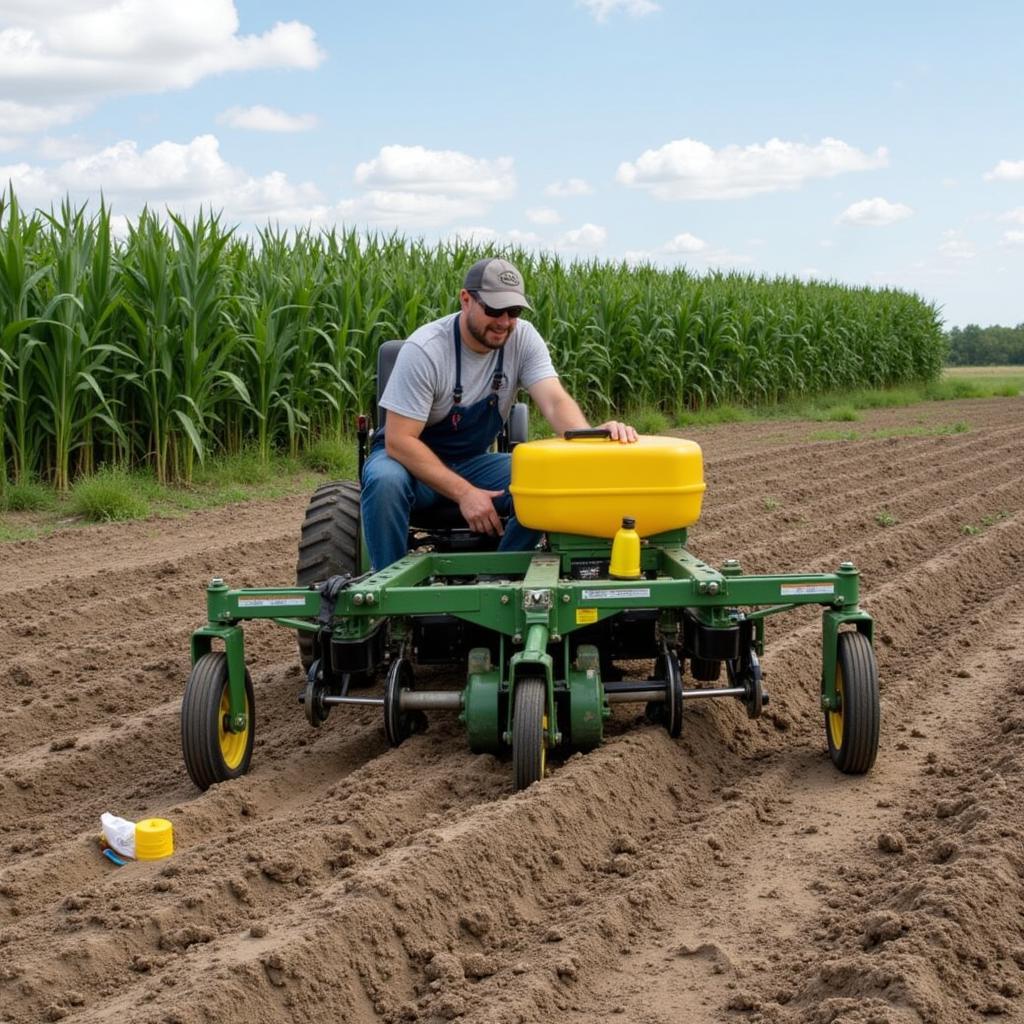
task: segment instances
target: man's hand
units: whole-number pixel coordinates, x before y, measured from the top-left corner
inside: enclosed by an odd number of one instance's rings
[[[623,443],[630,443],[638,441],[638,435],[634,427],[617,421],[608,421],[598,425],[598,429],[607,429],[610,433],[612,440],[617,440]]]
[[[492,499],[501,497],[504,492],[470,487],[458,501],[460,511],[470,528],[475,532],[484,534],[501,536],[503,532],[501,521],[494,507]]]

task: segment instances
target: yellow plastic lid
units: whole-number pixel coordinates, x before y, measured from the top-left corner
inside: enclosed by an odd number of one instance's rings
[[[173,854],[174,848],[172,823],[168,819],[156,818],[147,818],[136,823],[135,832],[135,846],[136,860],[156,860],[165,858]]]

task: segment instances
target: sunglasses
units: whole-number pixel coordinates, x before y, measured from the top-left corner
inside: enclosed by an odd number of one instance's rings
[[[481,306],[488,317],[498,319],[505,313],[511,319],[517,319],[522,313],[525,307],[521,306],[513,306],[500,309],[492,307],[483,302],[477,293],[471,293],[475,301]]]

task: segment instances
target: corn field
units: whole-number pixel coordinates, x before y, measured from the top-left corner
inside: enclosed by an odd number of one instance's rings
[[[927,381],[939,375],[945,349],[938,309],[910,293],[730,273],[695,276],[687,271],[566,260],[512,248],[491,250],[459,241],[436,245],[345,230],[283,232],[268,227],[253,238],[236,233],[211,212],[190,219],[144,211],[121,238],[114,237],[107,206],[91,214],[67,201],[51,212],[22,210],[13,192],[0,193],[0,485],[37,479],[61,489],[101,464],[149,467],[162,482],[190,482],[197,460],[254,446],[265,459],[276,449],[297,453],[317,439],[348,436],[356,414],[372,407],[376,350],[383,340],[405,337],[420,323],[455,310],[464,269],[481,256],[501,254],[523,270],[534,312],[527,314],[547,340],[564,384],[595,420],[655,406],[668,414],[727,402],[766,403],[815,393]]]

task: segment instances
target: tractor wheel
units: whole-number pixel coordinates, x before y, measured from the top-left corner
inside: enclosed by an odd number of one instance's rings
[[[825,710],[825,725],[829,751],[832,761],[839,770],[847,774],[863,774],[870,770],[876,758],[879,740],[880,716],[879,684],[876,660],[870,642],[864,634],[849,631],[840,633],[838,639],[835,686],[838,705],[836,710]]]
[[[252,753],[255,733],[254,694],[250,673],[245,671],[245,686],[247,726],[243,732],[229,732],[226,726],[229,710],[228,674],[227,655],[221,651],[203,654],[196,662],[187,681],[181,707],[181,732],[183,757],[190,776],[199,789],[206,790],[213,784],[240,777],[248,771]]]
[[[310,499],[302,526],[298,552],[297,573],[297,585],[303,588],[326,580],[332,576],[347,573],[354,575],[360,572],[360,484],[354,481],[337,481],[320,485]],[[300,659],[304,670],[308,671],[317,654],[315,650],[315,633],[298,632],[297,637]]]
[[[514,712],[512,726],[512,754],[515,790],[524,789],[543,778],[546,766],[547,690],[544,681],[538,678],[528,678],[518,681],[515,687]]]

